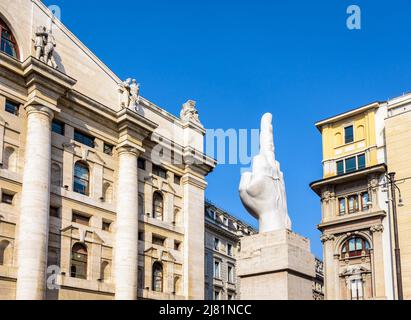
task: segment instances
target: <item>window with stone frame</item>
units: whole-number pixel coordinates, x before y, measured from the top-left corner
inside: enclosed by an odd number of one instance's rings
[[[164,218],[164,200],[162,194],[159,192],[155,192],[153,195],[153,218],[162,221]]]
[[[19,59],[19,51],[17,42],[13,34],[10,29],[4,21],[0,18],[0,51],[5,53],[10,56],[16,59]]]
[[[349,257],[352,258],[356,257],[360,257],[364,255],[369,255],[370,251],[370,245],[368,241],[361,237],[353,237],[348,240],[343,244],[342,248],[342,252],[343,258]]]
[[[74,173],[74,182],[73,191],[80,194],[88,196],[90,192],[90,171],[89,166],[84,162],[80,161],[75,164]]]
[[[87,248],[84,244],[78,243],[72,247],[71,262],[70,274],[72,278],[84,279],[85,281],[87,278],[88,256],[88,252]]]
[[[164,276],[163,271],[163,267],[161,263],[157,262],[156,261],[153,265],[152,278],[152,290],[155,292],[159,292],[159,293],[163,292],[163,278]]]

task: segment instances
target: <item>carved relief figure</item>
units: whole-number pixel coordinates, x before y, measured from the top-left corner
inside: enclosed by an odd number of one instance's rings
[[[291,230],[292,225],[288,213],[285,184],[283,174],[281,171],[279,162],[275,158],[275,150],[273,136],[272,115],[268,113],[263,116],[261,123],[260,146],[260,153],[253,159],[253,168],[252,172],[247,172],[242,175],[239,190],[241,199],[245,207],[253,217],[259,220],[260,226],[260,233],[264,233],[274,231],[286,229]]]
[[[134,78],[130,86],[130,106],[135,107],[137,107],[139,103],[140,97],[140,84],[137,84],[136,80]]]
[[[195,122],[200,123],[199,115],[197,110],[196,107],[196,102],[192,100],[188,100],[182,107],[182,109],[180,115],[181,120],[186,121],[191,121]]]
[[[47,41],[46,45],[44,49],[44,56],[46,64],[56,69],[58,68],[57,64],[54,57],[54,49],[56,46],[56,41],[52,33],[52,31],[50,28],[47,32]]]
[[[47,35],[46,28],[42,26],[38,27],[35,33],[34,48],[35,46],[35,58],[44,62],[44,49],[47,42],[47,38],[46,40]]]
[[[48,30],[43,26],[38,27],[35,33],[34,45],[35,49],[35,58],[45,63],[51,67],[57,69],[58,67],[54,57],[54,50],[56,46],[56,41],[52,33],[52,20],[50,24],[50,29]]]
[[[123,82],[119,83],[118,87],[119,85],[118,91],[120,95],[120,106],[123,108],[128,108],[130,104],[130,91],[131,79],[129,78]]]

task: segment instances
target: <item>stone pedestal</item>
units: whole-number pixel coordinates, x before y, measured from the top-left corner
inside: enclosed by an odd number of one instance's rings
[[[238,260],[238,275],[240,279],[240,296],[241,300],[313,300],[313,281],[315,277],[315,258],[311,253],[309,240],[297,234],[287,230],[281,230],[243,238],[241,241],[241,249]]]

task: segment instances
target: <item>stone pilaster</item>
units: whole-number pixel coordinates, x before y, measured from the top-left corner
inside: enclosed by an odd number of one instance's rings
[[[325,289],[325,296],[326,300],[337,300],[338,292],[337,294],[338,283],[338,279],[336,279],[336,273],[338,277],[337,265],[334,254],[334,248],[335,236],[331,234],[322,234],[321,240],[323,244],[324,260],[324,267],[325,275],[324,273]]]
[[[184,250],[184,295],[191,300],[204,300],[204,255],[204,214],[205,192],[206,184],[204,180],[198,178],[189,172],[188,174],[184,175],[182,180],[183,186],[183,208],[185,233]]]
[[[18,271],[16,296],[17,300],[40,300],[45,298],[46,273],[48,248],[49,218],[51,161],[51,121],[53,117],[53,111],[45,106],[31,105],[26,108],[27,114],[27,130],[25,159],[19,227],[18,248],[18,262],[19,266]]]
[[[119,149],[119,163],[117,193],[117,211],[115,249],[115,296],[116,300],[137,300],[138,272],[138,169],[137,162],[139,151],[135,148],[126,146]]]
[[[375,298],[380,299],[386,299],[385,280],[384,282],[385,277],[384,272],[384,261],[383,234],[384,228],[382,224],[373,226],[370,230],[372,232],[373,238],[373,248],[374,246],[373,254],[374,274],[373,274],[375,286]]]

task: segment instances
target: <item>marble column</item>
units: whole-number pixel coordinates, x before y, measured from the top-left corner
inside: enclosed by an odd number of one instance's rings
[[[19,218],[18,255],[18,267],[16,298],[18,300],[41,300],[45,298],[49,224],[50,190],[51,160],[51,121],[53,117],[53,113],[51,109],[43,106],[29,106],[26,108],[27,114],[27,129],[24,172],[23,179],[20,220]]]
[[[138,150],[130,147],[123,147],[119,149],[119,166],[117,196],[117,210],[115,250],[115,296],[116,300],[137,300],[138,270],[138,168],[137,164],[138,154]]]

